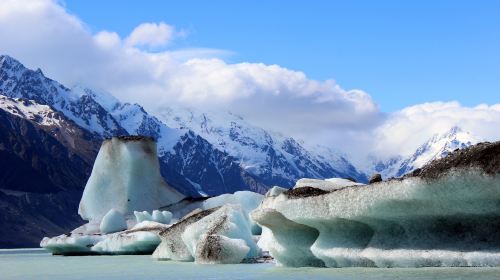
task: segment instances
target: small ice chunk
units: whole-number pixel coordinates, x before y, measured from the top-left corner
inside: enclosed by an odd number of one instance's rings
[[[172,213],[165,211],[154,210],[152,213],[152,220],[159,223],[165,224],[169,224],[171,221],[172,217]]]
[[[153,219],[152,215],[147,211],[138,212],[140,211],[133,211],[134,215],[136,218],[137,223],[140,223],[144,221],[153,221]]]
[[[127,228],[127,224],[123,214],[122,214],[113,208],[113,209],[109,210],[108,212],[103,218],[100,224],[100,229],[101,233],[112,233],[124,230],[128,229]]]

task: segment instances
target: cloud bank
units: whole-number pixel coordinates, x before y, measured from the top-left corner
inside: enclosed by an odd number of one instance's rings
[[[2,0],[0,4],[0,53],[11,55],[32,68],[42,68],[47,75],[69,86],[79,84],[108,91],[123,100],[139,103],[153,112],[168,106],[186,106],[212,110],[228,110],[239,114],[258,125],[313,142],[325,144],[351,153],[366,154],[370,152],[385,153],[398,153],[434,132],[448,125],[459,123],[489,137],[500,137],[490,126],[499,124],[498,105],[483,105],[472,108],[461,107],[457,102],[420,104],[392,114],[381,113],[375,101],[366,93],[357,89],[344,89],[333,80],[319,81],[308,78],[303,72],[288,69],[280,66],[246,62],[238,63],[226,63],[223,58],[229,51],[209,48],[167,49],[174,40],[181,40],[187,33],[165,23],[142,23],[123,38],[115,32],[107,30],[92,31],[77,17],[56,2],[48,0]]]

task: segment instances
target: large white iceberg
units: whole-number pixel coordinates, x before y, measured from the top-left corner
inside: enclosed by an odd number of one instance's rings
[[[267,196],[263,202],[252,214],[253,219],[266,228],[262,242],[279,264],[289,266],[318,266],[337,267],[360,266],[387,267],[452,266],[500,266],[500,202],[500,175],[490,176],[471,170],[462,172],[451,172],[436,179],[425,179],[413,177],[371,185],[345,186],[331,190],[302,186],[275,196]],[[326,182],[314,186],[326,186]]]
[[[113,208],[126,216],[132,215],[134,210],[139,211],[151,211],[179,201],[185,197],[174,189],[166,184],[160,174],[155,141],[150,138],[134,136],[125,137],[114,137],[103,142],[94,164],[91,175],[85,187],[78,212],[83,219],[91,221],[95,220],[100,221],[105,214]]]

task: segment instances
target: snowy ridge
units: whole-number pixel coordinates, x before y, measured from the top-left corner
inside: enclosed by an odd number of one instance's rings
[[[0,92],[9,97],[14,98],[23,98],[33,100],[38,103],[48,105],[60,112],[80,126],[90,131],[107,137],[119,134],[125,134],[124,130],[110,114],[95,100],[90,96],[77,91],[72,91],[57,82],[45,77],[40,69],[35,71],[28,69],[16,60],[8,56],[0,56]]]
[[[50,106],[44,105],[39,104],[32,100],[28,100],[20,98],[11,98],[1,95],[0,96],[0,109],[18,117],[29,120],[38,124],[42,126],[56,126],[61,127],[61,122],[65,121],[61,115],[53,110]]]
[[[400,177],[418,168],[420,168],[431,161],[445,157],[451,152],[457,149],[462,149],[482,141],[481,139],[466,131],[463,131],[460,127],[454,126],[447,132],[440,134],[436,134],[423,144],[417,148],[415,152],[410,157],[396,157],[384,162],[380,162],[375,165],[375,172],[381,173],[384,178],[396,177]]]
[[[319,146],[313,149],[308,149],[300,142],[291,137],[287,137],[279,133],[271,132],[251,124],[241,117],[230,112],[200,112],[193,109],[181,108],[167,108],[155,114],[171,127],[181,128],[188,128],[204,138],[220,150],[238,159],[238,162],[242,168],[252,174],[266,179],[269,184],[280,184],[286,186],[292,186],[297,179],[305,177],[320,178],[337,177],[351,177],[361,180],[365,180],[365,176],[356,170],[344,157],[328,148]]]

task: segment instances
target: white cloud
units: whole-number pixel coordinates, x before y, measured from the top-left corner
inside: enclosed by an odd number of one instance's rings
[[[53,1],[47,0],[32,1],[1,0],[0,5],[0,53],[11,55],[33,69],[39,67],[49,76],[69,86],[78,83],[109,91],[121,99],[140,103],[151,111],[158,110],[165,106],[180,105],[213,110],[229,110],[242,115],[256,124],[315,142],[326,144],[355,155],[365,155],[369,150],[384,154],[411,150],[433,133],[457,123],[483,136],[500,137],[493,132],[498,127],[498,105],[467,108],[455,103],[432,103],[413,106],[396,113],[387,115],[380,112],[377,105],[368,94],[360,90],[345,90],[333,80],[319,81],[308,78],[303,72],[291,70],[277,65],[268,65],[260,63],[227,63],[223,59],[229,52],[223,50],[204,48],[165,50],[158,52],[148,52],[152,48],[163,48],[177,36],[181,36],[175,27],[162,23],[146,23],[140,25],[124,38],[112,31],[91,32],[81,20]]]
[[[414,152],[417,147],[435,134],[444,132],[454,126],[458,126],[464,130],[467,131],[488,141],[498,141],[500,138],[500,104],[490,105],[483,104],[473,107],[467,107],[460,105],[457,101],[451,102],[438,102],[426,103],[408,107],[391,115],[375,132],[377,145],[374,147],[376,152],[381,155],[408,154]]]
[[[139,47],[143,46],[152,48],[159,47],[163,47],[167,45],[172,40],[175,35],[175,31],[174,27],[162,22],[159,23],[143,23],[136,27],[131,33],[125,40],[126,45],[132,47]]]

